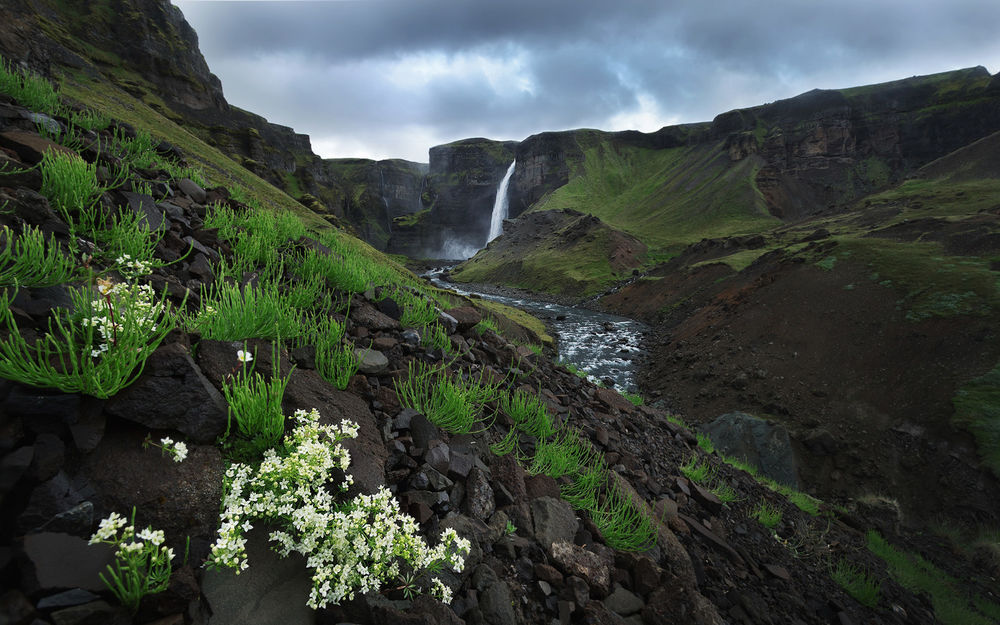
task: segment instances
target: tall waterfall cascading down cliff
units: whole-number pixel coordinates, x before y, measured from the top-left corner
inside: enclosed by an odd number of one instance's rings
[[[498,188],[495,200],[492,213],[489,233],[486,242],[488,243],[503,233],[503,221],[508,217],[508,189],[510,181],[515,169],[516,164],[516,160],[511,163],[508,169]]]

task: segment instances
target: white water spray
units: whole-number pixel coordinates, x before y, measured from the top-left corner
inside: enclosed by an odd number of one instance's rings
[[[487,243],[488,243],[503,233],[503,221],[508,217],[508,189],[510,180],[515,170],[516,160],[512,162],[498,188],[493,208]]]

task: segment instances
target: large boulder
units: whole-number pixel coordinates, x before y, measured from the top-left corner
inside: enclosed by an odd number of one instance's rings
[[[702,426],[700,430],[709,435],[716,448],[725,455],[743,460],[758,467],[762,475],[794,488],[799,488],[797,465],[789,434],[784,427],[742,412],[735,412],[722,415],[711,422]]]

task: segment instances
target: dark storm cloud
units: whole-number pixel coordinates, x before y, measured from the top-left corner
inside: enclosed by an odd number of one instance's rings
[[[565,0],[366,0],[319,2],[203,2],[177,2],[199,34],[201,47],[231,101],[312,136],[316,144],[352,146],[375,155],[426,159],[426,146],[417,141],[443,142],[473,135],[515,140],[543,130],[635,124],[648,131],[669,123],[706,120],[723,111],[792,95],[814,88],[844,87],[979,64],[1000,71],[1000,3],[965,0],[939,1],[845,0],[835,3],[807,0],[751,1]]]

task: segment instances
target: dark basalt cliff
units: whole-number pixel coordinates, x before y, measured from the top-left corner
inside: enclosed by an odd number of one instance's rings
[[[706,139],[725,142],[723,148],[734,161],[756,157],[763,162],[755,180],[773,215],[793,221],[808,215],[835,209],[861,196],[898,181],[925,164],[1000,129],[1000,78],[979,67],[843,90],[814,90],[790,99],[756,107],[731,111],[715,117]]]
[[[388,245],[388,251],[417,257],[438,256],[456,257],[449,254],[464,248],[474,251],[485,245],[497,189],[514,157],[516,142],[502,142],[485,139],[467,139],[430,148],[430,166],[427,181],[426,199],[430,202],[430,211],[418,219],[406,220],[396,226]]]

